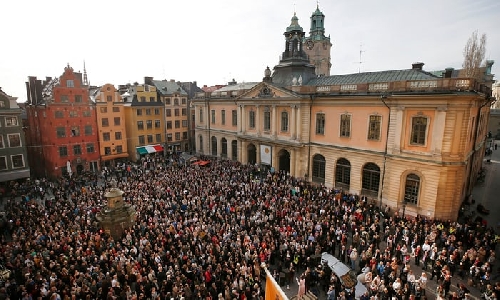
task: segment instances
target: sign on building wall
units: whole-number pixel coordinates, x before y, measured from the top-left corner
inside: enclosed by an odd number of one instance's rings
[[[271,160],[272,147],[267,145],[260,145],[261,163],[271,165],[272,161]]]

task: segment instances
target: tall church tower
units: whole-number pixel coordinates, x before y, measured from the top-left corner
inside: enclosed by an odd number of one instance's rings
[[[304,38],[303,43],[303,47],[306,54],[308,55],[310,63],[316,66],[315,72],[317,76],[330,76],[331,60],[331,50],[332,44],[330,41],[330,36],[326,37],[325,34],[324,22],[325,16],[319,9],[319,4],[311,17],[311,29],[310,27],[309,37]]]

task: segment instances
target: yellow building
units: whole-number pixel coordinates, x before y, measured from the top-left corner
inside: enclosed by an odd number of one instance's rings
[[[127,135],[125,125],[125,113],[123,105],[124,103],[122,98],[116,88],[111,84],[106,84],[101,87],[90,90],[90,96],[96,104],[97,123],[99,136],[99,145],[101,160],[105,165],[114,164],[116,159],[125,158],[129,156],[128,152]]]
[[[423,70],[423,63],[414,63],[410,69],[316,77],[315,70],[298,42],[305,37],[295,15],[285,33],[286,47],[273,73],[268,67],[261,83],[233,84],[210,93],[199,93],[193,103],[196,113],[196,148],[199,153],[238,160],[244,163],[258,163],[266,170],[282,171],[315,183],[365,196],[379,206],[388,206],[401,213],[444,219],[456,219],[461,202],[470,195],[483,161],[488,116],[492,100],[490,87],[470,78],[453,77],[453,71],[435,74]]]
[[[188,96],[187,92],[183,90],[181,86],[176,83],[175,80],[155,80],[151,77],[145,77],[145,84],[153,85],[157,89],[157,93],[160,102],[164,103],[165,115],[166,132],[167,140],[166,142],[168,151],[172,152],[189,151],[188,126]]]
[[[134,84],[121,89],[127,89],[122,95],[125,101],[124,108],[125,108],[126,128],[128,135],[127,141],[129,157],[132,160],[136,161],[148,155],[164,155],[165,133],[165,129],[163,104],[157,98],[157,91],[155,87],[150,85],[142,85]]]

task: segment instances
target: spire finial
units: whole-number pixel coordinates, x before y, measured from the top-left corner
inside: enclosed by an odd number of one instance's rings
[[[84,67],[83,82],[84,85],[88,85],[88,81],[86,69],[85,60],[83,61]]]
[[[319,0],[317,0],[317,9],[319,9]]]

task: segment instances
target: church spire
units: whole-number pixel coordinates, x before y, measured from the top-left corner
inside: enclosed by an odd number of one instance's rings
[[[83,62],[84,66],[83,82],[84,85],[88,85],[88,81],[86,69],[85,63],[85,59]]]

